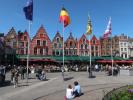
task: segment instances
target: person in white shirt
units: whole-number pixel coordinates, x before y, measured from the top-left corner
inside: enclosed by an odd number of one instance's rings
[[[68,85],[68,88],[66,90],[66,96],[67,100],[73,100],[74,96],[73,93],[73,89],[71,85]]]

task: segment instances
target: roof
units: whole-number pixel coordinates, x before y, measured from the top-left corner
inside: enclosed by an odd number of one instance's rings
[[[42,60],[47,60],[58,61],[60,61],[58,62],[63,61],[63,57],[61,56],[43,56],[35,55],[31,55],[30,54],[29,59],[35,60],[39,60],[37,61]],[[70,61],[77,62],[75,61],[89,62],[90,61],[90,57],[88,56],[64,56],[64,61]],[[22,60],[23,59],[27,59],[27,55],[17,55],[17,58]],[[91,61],[95,61],[96,60],[101,58],[99,57],[91,57]]]

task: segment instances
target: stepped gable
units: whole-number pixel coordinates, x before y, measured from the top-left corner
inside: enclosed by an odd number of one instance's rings
[[[71,31],[69,35],[69,36],[65,42],[68,42],[70,40],[74,40],[75,41],[74,37],[73,36]]]
[[[65,42],[65,48],[76,48],[77,46],[77,40],[75,39],[74,38],[72,34],[72,32],[70,32],[70,34],[66,41]]]
[[[42,24],[41,26],[38,30],[36,34],[33,38],[31,42],[31,53],[33,56],[36,52],[36,55],[41,55],[43,52],[43,55],[51,55],[52,53],[52,48],[51,41],[44,27],[43,26]],[[39,44],[37,44],[37,41],[39,41]]]
[[[36,34],[33,38],[32,40],[34,40],[34,38],[39,39],[46,39],[50,41],[51,43],[51,41],[48,35],[47,34],[47,33],[44,27],[43,26],[42,24],[41,26],[38,30]]]
[[[16,32],[13,26],[9,31],[5,37],[5,40],[12,39],[16,38],[17,34],[16,36]]]
[[[83,34],[79,40],[79,43],[83,43],[83,39],[87,40],[84,42],[87,44],[89,44],[89,40],[87,38],[85,34]]]
[[[97,42],[94,44],[99,45],[100,43],[100,42],[96,37],[94,34],[91,39],[91,43],[92,45],[94,40]]]
[[[28,39],[30,39],[29,34],[26,29],[24,32],[19,31],[18,34],[18,36],[19,40],[23,41],[25,36],[27,36]]]
[[[57,31],[52,41],[52,42],[56,41],[57,36],[58,37],[62,40],[60,41],[63,41],[63,37],[60,35],[59,31]]]

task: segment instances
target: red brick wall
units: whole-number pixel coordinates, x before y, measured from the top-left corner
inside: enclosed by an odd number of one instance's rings
[[[44,26],[41,26],[36,34],[33,38],[31,42],[31,51],[30,49],[31,55],[34,55],[34,49],[35,47],[39,48],[43,48],[44,49],[48,48],[48,55],[52,55],[52,45],[50,40],[44,28],[42,27]],[[42,44],[44,39],[46,42],[46,46],[40,45],[42,46],[37,46],[37,40],[40,40]],[[40,53],[37,55],[42,55]],[[44,55],[46,55],[45,53]]]

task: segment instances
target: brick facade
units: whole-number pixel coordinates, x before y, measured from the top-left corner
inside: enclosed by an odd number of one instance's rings
[[[31,43],[30,47],[31,45],[30,49],[31,47],[30,53],[31,51],[31,55],[52,55],[52,46],[51,41],[48,36],[48,35],[45,30],[43,26],[41,26],[34,37],[33,38],[31,42]]]
[[[77,39],[73,39],[75,38],[71,35],[73,34],[71,32],[69,36],[67,39],[64,44],[65,46],[64,45],[65,53],[66,56],[71,55],[77,55],[77,47],[78,47],[77,43]]]
[[[79,38],[78,45],[78,55],[81,56],[89,56],[89,41],[85,35],[84,33],[80,39]]]
[[[17,35],[15,29],[12,27],[7,34],[4,39],[5,41],[6,46],[8,46],[14,49],[15,51],[17,48]]]
[[[52,44],[52,55],[55,56],[59,56],[63,55],[63,39],[60,34],[58,31],[53,39]]]
[[[25,55],[28,53],[28,41],[30,41],[30,39],[29,35],[27,31],[23,32],[25,33],[22,32],[18,32],[18,54]]]
[[[95,36],[94,34],[91,40],[91,44],[90,42],[91,46],[91,56],[100,56],[101,55],[101,51],[100,42]]]

